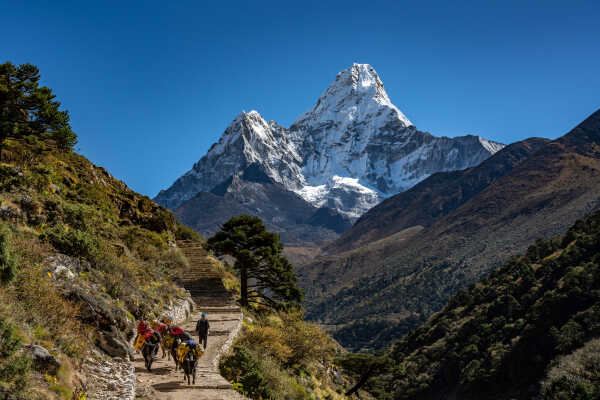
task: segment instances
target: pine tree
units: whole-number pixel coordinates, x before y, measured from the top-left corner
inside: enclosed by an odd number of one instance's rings
[[[277,234],[268,232],[260,218],[245,215],[232,218],[222,225],[222,229],[207,241],[207,246],[217,255],[228,255],[235,258],[234,268],[239,272],[241,291],[241,305],[245,307],[250,303],[260,302],[275,308],[285,302],[300,302],[302,298],[302,292],[296,285],[296,277],[292,266],[282,253],[283,247]]]
[[[70,127],[68,112],[59,110],[61,105],[56,99],[50,88],[39,86],[40,75],[39,70],[36,66],[28,63],[16,66],[9,62],[0,65],[0,150],[5,139],[10,138],[19,138],[30,135],[53,139],[60,150],[70,150],[77,142],[77,137]]]

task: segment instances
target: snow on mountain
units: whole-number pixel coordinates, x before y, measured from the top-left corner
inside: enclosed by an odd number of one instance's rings
[[[300,166],[302,159],[297,153],[287,134],[286,129],[273,122],[266,122],[257,111],[252,111],[238,114],[220,138],[198,162],[186,173],[182,176],[167,190],[161,191],[156,198],[157,202],[173,210],[199,192],[209,192],[217,186],[248,166],[254,163],[261,164],[268,176],[275,182],[282,184],[289,190],[299,190],[303,184]]]
[[[218,142],[185,174],[166,191],[161,191],[155,200],[161,204],[173,209],[200,192],[208,192],[251,164],[260,164],[267,177],[287,190],[297,194],[315,207],[329,207],[351,219],[357,218],[384,198],[407,189],[436,172],[468,168],[478,164],[505,146],[476,136],[467,136],[455,138],[437,137],[418,131],[408,119],[391,102],[378,75],[369,64],[354,64],[338,74],[335,80],[320,97],[314,107],[303,114],[287,129],[272,122],[267,122],[255,111],[240,113],[226,130]]]

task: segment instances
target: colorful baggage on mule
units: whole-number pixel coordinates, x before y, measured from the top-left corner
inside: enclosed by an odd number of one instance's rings
[[[204,351],[193,341],[187,341],[181,343],[178,348],[177,351],[178,362],[183,364],[183,362],[190,351],[194,351],[196,358],[198,358],[202,355]]]

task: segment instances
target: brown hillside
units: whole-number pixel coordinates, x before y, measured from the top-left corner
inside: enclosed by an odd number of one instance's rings
[[[550,141],[546,138],[531,138],[526,140],[512,144],[488,159],[478,166],[464,170],[437,173],[407,191],[387,199],[363,215],[347,233],[324,249],[326,253],[332,254],[351,249],[366,243],[381,239],[410,227],[417,226],[429,226],[438,219],[450,213],[475,196],[492,183],[512,170],[519,164]]]

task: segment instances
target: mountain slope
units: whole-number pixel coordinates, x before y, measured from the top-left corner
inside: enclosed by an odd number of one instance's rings
[[[548,139],[532,138],[508,146],[477,166],[463,170],[437,173],[404,192],[389,198],[367,212],[357,221],[351,229],[333,243],[325,247],[325,252],[332,254],[351,249],[365,243],[372,242],[414,226],[429,226],[439,218],[450,213],[479,193],[494,181],[505,175],[548,142]]]
[[[397,366],[394,375],[388,380],[390,399],[438,399],[451,397],[455,399],[591,399],[600,397],[600,387],[597,367],[600,324],[600,211],[578,222],[563,236],[547,241],[538,241],[522,255],[512,259],[485,279],[454,296],[446,307],[395,345],[392,354]],[[595,363],[589,364],[583,352],[595,358]]]
[[[384,198],[407,189],[435,172],[462,169],[478,164],[504,146],[475,136],[451,138],[443,137],[439,138],[420,131],[392,104],[375,70],[367,64],[355,64],[337,75],[336,79],[321,96],[314,107],[302,115],[287,129],[273,122],[267,122],[255,111],[239,114],[225,131],[220,139],[193,167],[169,188],[160,192],[155,201],[174,210],[183,205],[198,194],[210,192],[256,163],[272,183],[284,190],[294,193],[315,209],[327,207],[352,222]],[[203,227],[209,225],[208,221],[185,220],[192,225]],[[263,208],[275,206],[266,203]]]
[[[261,219],[270,226],[271,230],[280,234],[283,240],[289,243],[298,243],[329,240],[335,237],[336,232],[340,233],[349,228],[350,224],[348,220],[333,210],[328,210],[333,215],[322,215],[323,211],[312,206],[295,193],[285,190],[278,184],[274,182],[263,172],[258,164],[252,164],[240,173],[236,174],[209,192],[200,192],[175,210],[176,218],[185,223],[204,235],[211,235],[219,229],[222,223],[232,217],[243,214],[260,215]]]
[[[411,229],[410,236],[404,231],[345,253],[322,258],[300,269],[301,285],[306,289],[309,317],[324,323],[338,325],[339,329],[334,336],[344,344],[354,347],[382,345],[403,334],[417,323],[442,307],[451,295],[496,267],[513,254],[521,251],[537,237],[550,237],[564,231],[572,222],[600,206],[600,112],[596,112],[568,134],[545,145],[506,174],[490,184],[459,207],[423,229]],[[369,327],[377,327],[381,336],[368,335]]]

